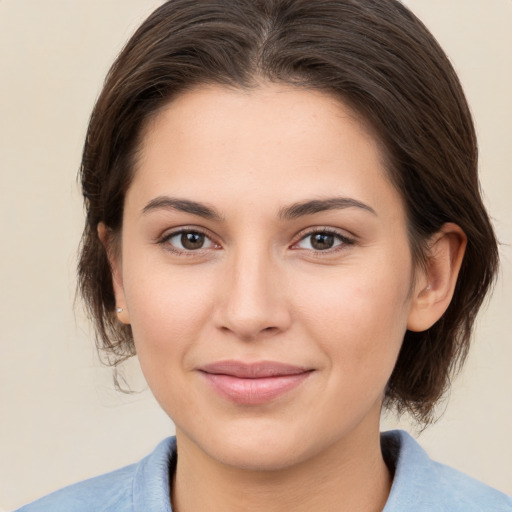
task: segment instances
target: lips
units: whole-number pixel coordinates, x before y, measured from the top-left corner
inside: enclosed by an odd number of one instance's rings
[[[297,387],[307,379],[312,373],[311,369],[286,364],[278,362],[266,361],[248,364],[237,361],[222,361],[202,366],[199,370],[209,385],[222,397],[239,404],[255,405],[269,402]]]

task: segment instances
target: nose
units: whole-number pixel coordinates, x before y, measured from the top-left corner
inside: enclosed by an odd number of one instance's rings
[[[256,254],[241,254],[233,257],[233,261],[227,266],[225,275],[219,276],[223,282],[219,286],[222,291],[215,309],[215,324],[221,330],[232,333],[242,340],[248,341],[263,337],[273,336],[288,329],[291,322],[291,315],[283,277],[283,273],[267,254]]]

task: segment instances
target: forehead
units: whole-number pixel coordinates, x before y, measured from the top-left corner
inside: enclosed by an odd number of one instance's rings
[[[134,179],[127,196],[144,196],[148,199],[163,194],[193,196],[200,201],[214,196],[227,198],[234,191],[236,197],[255,198],[256,204],[270,204],[272,199],[286,203],[302,200],[304,195],[317,196],[349,195],[377,203],[384,194],[394,201],[401,200],[389,181],[378,141],[358,115],[334,96],[322,92],[274,84],[249,90],[231,89],[219,86],[198,87],[179,96],[163,108],[145,128]]]

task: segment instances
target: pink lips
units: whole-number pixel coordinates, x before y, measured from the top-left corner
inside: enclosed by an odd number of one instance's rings
[[[222,361],[203,366],[199,369],[213,389],[222,396],[236,403],[252,405],[262,404],[270,401],[300,385],[311,374],[312,370],[282,363],[267,361],[249,364],[233,361]]]

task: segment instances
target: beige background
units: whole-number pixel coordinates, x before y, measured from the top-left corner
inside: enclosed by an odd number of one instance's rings
[[[161,438],[172,433],[172,425],[147,391],[129,397],[113,391],[110,369],[101,367],[95,354],[90,329],[79,310],[73,314],[75,254],[82,225],[82,209],[75,179],[87,119],[109,65],[132,31],[159,2],[155,0],[0,0],[0,233],[0,508],[13,508],[64,485],[135,461],[149,451]],[[480,318],[473,351],[465,371],[454,386],[449,405],[441,421],[419,437],[430,454],[512,495],[512,338],[509,328],[512,304],[512,0],[410,0],[406,3],[423,19],[444,46],[460,74],[475,115],[481,146],[481,182],[502,243],[502,276],[487,311]],[[125,371],[136,389],[146,389],[134,362]],[[384,429],[395,423],[390,419],[384,420]]]

